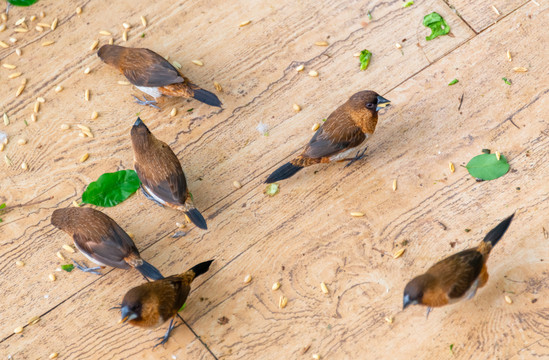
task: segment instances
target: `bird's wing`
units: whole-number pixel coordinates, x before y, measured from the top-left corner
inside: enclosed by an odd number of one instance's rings
[[[476,280],[481,272],[484,264],[484,258],[481,253],[474,249],[468,249],[455,254],[443,260],[431,267],[428,271],[438,278],[445,291],[450,299],[456,299],[464,296]]]
[[[361,144],[367,138],[362,131],[351,119],[347,114],[340,112],[334,112],[316,132],[305,149],[302,155],[311,158],[319,158],[332,156],[347,149],[353,148]]]
[[[170,276],[162,280],[169,282],[173,289],[174,293],[174,303],[178,311],[182,307],[186,300],[191,290],[190,283],[187,278],[175,275],[174,276]]]
[[[186,81],[176,68],[160,55],[148,49],[140,49],[126,48],[122,57],[120,64],[120,68],[129,81],[135,86],[150,87],[161,87]]]

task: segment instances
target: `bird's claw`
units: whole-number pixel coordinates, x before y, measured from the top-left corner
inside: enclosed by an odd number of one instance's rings
[[[153,349],[160,345],[164,345],[168,340],[171,333],[175,326],[175,316],[170,322],[169,326],[167,331],[163,337],[159,337],[158,339],[163,339],[153,347]]]
[[[102,275],[101,273],[96,270],[98,270],[102,268],[100,267],[88,268],[84,263],[80,264],[76,261],[73,259],[71,259],[78,269],[84,272],[86,272],[98,275]]]
[[[143,100],[139,99],[137,96],[133,95],[132,96],[136,99],[136,103],[140,105],[149,106],[150,106],[159,110],[161,109],[156,104],[158,103],[154,100],[147,100],[145,96],[143,96]]]
[[[359,152],[358,150],[356,156],[349,161],[347,165],[345,165],[345,168],[348,167],[356,161],[360,160],[363,158],[364,158],[367,147],[366,147],[361,153],[359,149]]]
[[[431,307],[427,307],[426,318],[427,320],[428,318],[428,317],[430,313],[432,310],[432,308]]]

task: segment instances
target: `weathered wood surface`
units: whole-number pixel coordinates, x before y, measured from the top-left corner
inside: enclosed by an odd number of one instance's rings
[[[443,1],[431,1],[402,10],[400,2],[381,2],[371,5],[353,1],[252,3],[212,1],[175,4],[123,1],[107,9],[102,2],[70,3],[83,6],[84,13],[77,17],[67,5],[44,0],[28,9],[12,9],[9,25],[44,8],[48,22],[58,15],[61,25],[52,33],[17,36],[24,55],[20,60],[10,49],[0,51],[0,61],[15,64],[30,81],[22,96],[14,98],[20,79],[9,80],[1,100],[13,123],[0,129],[11,136],[5,152],[15,164],[0,175],[0,200],[13,204],[54,196],[53,200],[2,215],[0,252],[1,288],[9,295],[0,300],[2,324],[0,352],[19,358],[37,358],[57,350],[62,358],[214,358],[185,325],[177,328],[165,348],[150,349],[166,327],[153,331],[117,326],[118,313],[107,309],[119,302],[126,289],[142,282],[138,273],[107,269],[101,278],[79,272],[57,273],[58,281],[51,283],[47,276],[60,264],[54,253],[71,240],[48,224],[51,211],[78,199],[86,185],[104,172],[133,166],[128,132],[137,111],[159,138],[168,142],[181,159],[198,206],[208,218],[210,228],[206,233],[190,227],[186,237],[171,239],[181,214],[154,206],[139,194],[106,212],[134,235],[143,256],[165,273],[176,273],[209,258],[217,259],[209,273],[197,280],[183,316],[217,358],[298,358],[302,347],[312,344],[305,358],[316,352],[327,358],[356,358],[356,353],[375,358],[432,356],[450,359],[449,343],[460,358],[528,358],[547,350],[547,267],[542,260],[547,253],[542,227],[548,228],[548,189],[541,174],[547,174],[548,125],[544,116],[549,105],[548,52],[538,44],[547,43],[547,3],[528,4],[504,11],[512,14],[477,36]],[[357,90],[371,87],[393,101],[394,106],[383,115],[375,135],[370,141],[367,160],[345,169],[340,165],[307,169],[281,184],[281,193],[272,199],[264,196],[262,182],[268,173],[298,151],[311,135],[310,128]],[[212,91],[214,79],[223,85],[223,111],[174,99],[165,102],[161,113],[131,103],[132,88],[116,85],[123,77],[101,63],[89,47],[101,29],[112,31],[120,44],[121,22],[132,22],[129,45],[149,47],[180,62],[189,78]],[[490,259],[491,280],[475,300],[435,311],[426,322],[421,308],[400,312],[402,288],[408,279],[442,257],[476,243],[497,221],[518,208],[517,220]],[[475,183],[460,166],[485,147],[499,150],[509,157],[513,171],[497,181]],[[452,27],[452,35],[426,43],[422,17],[433,10],[441,13]],[[354,53],[366,47],[375,53],[369,69],[360,73]],[[60,131],[60,123],[89,125],[96,137],[82,140],[76,130]],[[25,126],[38,95],[46,98],[36,122]],[[17,336],[10,332],[36,314],[43,319]],[[403,257],[394,261],[390,255],[404,239],[410,242]],[[261,136],[255,128],[260,121],[270,126],[269,136]],[[290,299],[286,309],[277,308],[280,294]],[[502,291],[512,291],[513,305],[505,304]],[[529,73],[514,74],[512,67],[527,66]],[[353,220],[349,211],[363,211],[367,216]],[[319,282],[327,282],[331,295],[321,293]],[[92,89],[91,103],[83,100],[85,88]],[[143,30],[138,16],[145,15],[150,25]],[[458,171],[450,175],[447,161],[454,161]],[[87,151],[91,158],[81,165],[77,160]],[[192,58],[204,60],[205,67],[191,65]],[[269,289],[276,280],[283,285],[276,293]],[[327,48],[312,45],[322,39],[331,43]],[[303,110],[295,115],[290,104],[299,103]],[[248,286],[241,281],[249,272],[254,278]],[[319,71],[319,79],[306,76],[310,69]],[[15,144],[18,137],[30,139],[26,146]],[[40,47],[41,41],[57,40],[51,47]],[[175,119],[168,116],[173,106],[180,108]],[[100,113],[98,120],[87,120],[94,109]],[[447,88],[447,83],[456,76],[461,83]],[[20,269],[13,265],[19,258],[28,264]],[[457,109],[461,93],[465,95],[460,115]],[[237,191],[232,187],[234,179],[245,185]],[[293,67],[305,63],[305,72],[297,73]],[[27,172],[18,168],[23,160],[30,164]],[[504,85],[502,76],[512,78],[513,86]],[[398,191],[390,190],[393,179],[398,178]],[[385,316],[396,316],[392,326],[384,321]],[[59,94],[52,91],[59,83],[66,89]],[[225,315],[230,321],[224,326],[216,321]],[[249,26],[239,28],[238,23],[252,18]],[[514,60],[509,63],[504,52],[511,50]],[[92,68],[91,75],[82,74],[86,65]]]

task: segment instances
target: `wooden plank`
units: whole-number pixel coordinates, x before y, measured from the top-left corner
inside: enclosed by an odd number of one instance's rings
[[[532,10],[532,6],[536,6],[532,0],[492,0],[488,1],[480,0],[447,0],[447,2],[465,22],[467,22],[477,33],[496,23],[506,16],[520,7],[530,2],[527,6]]]
[[[260,176],[295,150],[310,133],[308,120],[318,121],[353,92],[376,80],[380,92],[390,89],[474,35],[464,24],[455,28],[455,37],[429,43],[419,40],[420,48],[413,42],[403,43],[404,57],[395,49],[393,40],[413,39],[429,30],[417,28],[417,17],[426,10],[419,6],[405,13],[398,3],[373,10],[376,19],[364,29],[361,25],[369,8],[358,2],[330,1],[322,5],[282,2],[273,7],[260,3],[253,6],[254,22],[247,27],[239,28],[240,20],[231,15],[248,8],[248,1],[222,6],[220,1],[207,4],[150,5],[146,2],[119,2],[115,11],[107,11],[101,2],[85,3],[82,16],[48,7],[48,14],[64,14],[56,31],[22,47],[25,59],[41,59],[40,71],[32,64],[5,54],[5,60],[19,65],[29,79],[26,91],[18,98],[13,97],[19,83],[10,82],[5,107],[13,122],[4,128],[11,140],[4,152],[15,164],[4,168],[0,190],[8,205],[54,196],[53,200],[6,215],[1,229],[8,240],[0,248],[0,269],[5,272],[4,289],[27,305],[33,304],[33,314],[40,315],[57,306],[66,298],[89,285],[94,279],[84,275],[58,274],[59,281],[50,283],[47,276],[60,265],[55,253],[70,239],[47,224],[52,210],[78,200],[86,185],[104,172],[132,167],[132,156],[128,133],[138,111],[159,137],[169,142],[182,160],[198,206],[209,218],[212,229],[206,236],[216,238],[216,218],[221,207],[225,208],[251,189],[246,184]],[[136,29],[130,31],[130,45],[150,47],[183,63],[189,77],[205,87],[217,78],[226,90],[221,96],[226,106],[222,112],[191,102],[169,99],[161,113],[132,104],[128,89],[116,84],[122,78],[116,71],[103,65],[89,47],[101,29],[111,31],[119,39],[122,21],[129,21]],[[180,214],[159,208],[139,195],[106,212],[136,236],[136,243],[141,250],[175,230],[175,221],[183,221]],[[28,318],[27,307],[21,306],[2,315],[6,325],[2,339]],[[364,47],[372,48],[377,57],[366,72],[358,72],[358,61],[351,55]],[[45,98],[36,123],[25,126],[22,120],[30,117],[37,95]],[[261,136],[255,128],[259,120],[278,127],[276,138]],[[321,72],[320,79],[310,78],[293,70],[298,61]],[[188,237],[180,240],[166,239],[162,246],[175,246],[202,238],[205,234],[192,230]],[[284,132],[299,130],[300,138],[294,137],[278,148],[271,139],[280,141],[281,130],[291,124]],[[76,124],[88,125],[96,136],[92,139],[79,139]],[[177,29],[180,34],[196,34],[198,47],[175,36],[167,29]],[[35,8],[12,9],[10,21],[39,10]],[[317,104],[319,88],[331,93],[334,99]],[[453,16],[442,1],[434,3],[446,17]],[[314,47],[313,42],[329,37],[330,47]],[[138,19],[141,14],[147,15],[149,26],[142,31]],[[180,115],[173,119],[167,118],[172,106],[180,106]],[[294,117],[291,104],[295,100],[305,109]],[[207,65],[202,68],[188,64],[194,58],[202,58]],[[248,247],[250,243],[243,243],[226,257],[231,258]],[[236,178],[246,186],[238,192],[231,186]],[[91,103],[84,102],[83,95],[86,88],[91,89]],[[334,22],[327,25],[317,19],[328,14]],[[209,21],[215,22],[220,35],[210,36],[212,27]],[[24,260],[28,265],[21,269],[14,266],[15,260]],[[18,146],[15,140],[21,137],[28,139],[28,145]],[[83,165],[77,161],[85,152],[91,155]],[[56,44],[43,48],[40,43],[56,39]],[[92,111],[100,112],[98,120],[88,120]],[[60,131],[62,123],[71,124],[71,131]],[[403,30],[394,30],[394,21],[403,23]],[[57,94],[52,90],[59,84],[66,88]],[[19,167],[25,160],[30,171],[23,171]],[[180,253],[175,253],[174,263],[181,263]],[[82,72],[88,65],[92,70],[89,76]],[[278,25],[277,19],[285,19],[286,25]],[[195,108],[191,115],[185,111],[189,106]],[[113,276],[135,276],[115,272]],[[22,276],[28,286],[20,286]],[[392,39],[385,38],[390,28]],[[77,104],[67,112],[68,104]],[[182,23],[181,16],[191,20]]]

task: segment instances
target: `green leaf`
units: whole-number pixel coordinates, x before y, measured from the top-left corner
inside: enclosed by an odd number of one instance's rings
[[[454,344],[450,344],[450,350],[453,355],[453,350]]]
[[[425,16],[423,21],[423,25],[430,28],[432,32],[429,36],[426,37],[426,40],[429,41],[439,36],[448,34],[450,31],[450,27],[442,17],[442,16],[435,12],[432,13]]]
[[[414,3],[414,1],[408,1],[401,6],[404,8],[406,8],[412,6]]]
[[[184,303],[180,309],[177,311],[180,312],[186,308],[186,303]]]
[[[74,265],[72,264],[64,264],[66,265],[61,265],[61,269],[67,272],[71,272],[74,268]]]
[[[15,6],[29,6],[37,2],[39,0],[8,0],[9,3]]]
[[[143,39],[145,37],[145,33],[142,33],[141,36]]]
[[[195,109],[193,108],[191,108],[187,110],[187,112],[191,112]]]
[[[502,80],[508,85],[512,85],[512,84],[511,80],[510,80],[505,77],[503,77]]]
[[[373,54],[369,51],[365,49],[366,50],[361,51],[359,59],[360,61],[360,70],[363,71],[367,69],[369,65],[372,55]]]
[[[370,11],[368,11],[367,15],[369,20],[372,20],[372,16]]]
[[[6,207],[6,203],[2,203],[1,205],[0,203],[0,210],[4,209]]]
[[[276,195],[279,191],[279,185],[275,183],[271,184],[269,184],[266,188],[264,192],[267,195],[272,197],[272,196]]]
[[[509,165],[506,158],[501,154],[499,161],[496,154],[482,154],[477,156],[470,160],[466,167],[470,174],[474,177],[478,179],[485,180],[493,180],[498,178],[506,174],[509,170]]]
[[[459,82],[459,81],[458,79],[454,79],[447,85],[449,86],[453,85]]]
[[[82,195],[82,199],[83,203],[91,204],[104,207],[111,207],[116,205],[127,199],[131,195],[140,187],[141,183],[135,171],[133,170],[123,170],[113,173],[106,173],[100,176],[97,181],[90,183]]]

